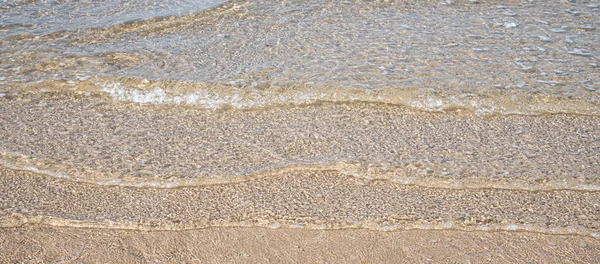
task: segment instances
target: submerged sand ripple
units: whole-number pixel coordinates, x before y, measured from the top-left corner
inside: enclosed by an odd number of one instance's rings
[[[13,227],[28,224],[45,224],[63,226],[116,228],[150,230],[175,230],[225,226],[292,227],[314,229],[363,228],[382,230],[411,229],[454,229],[474,231],[518,230],[557,234],[574,234],[598,236],[599,231],[600,193],[576,191],[527,191],[486,189],[468,190],[439,189],[410,186],[384,181],[362,181],[330,171],[292,173],[246,182],[224,185],[167,189],[103,186],[71,182],[26,172],[1,169],[0,199],[2,203],[2,227]]]
[[[0,153],[3,166],[39,172],[74,180],[109,185],[170,187],[237,182],[292,171],[334,170],[345,175],[366,179],[386,179],[401,183],[442,188],[492,188],[538,190],[567,189],[597,191],[600,187],[600,117],[569,115],[478,117],[466,112],[432,113],[413,111],[395,105],[357,103],[347,104],[325,104],[270,108],[252,111],[225,110],[213,111],[179,107],[144,106],[115,102],[106,97],[44,93],[19,98],[5,99],[0,106]]]

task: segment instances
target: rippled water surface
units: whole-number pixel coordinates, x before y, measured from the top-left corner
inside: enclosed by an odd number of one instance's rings
[[[466,108],[481,114],[532,114],[559,113],[598,114],[600,81],[598,66],[600,62],[598,25],[599,9],[595,1],[529,1],[510,1],[503,3],[460,1],[453,3],[433,1],[351,1],[233,1],[217,6],[218,1],[163,1],[153,4],[143,1],[31,1],[4,3],[2,10],[2,93],[11,92],[24,83],[57,80],[83,83],[75,88],[87,86],[94,92],[112,96],[115,100],[174,105],[180,104],[211,108],[225,107],[250,108],[286,104],[309,104],[318,101],[361,101],[389,103],[436,111],[457,108]],[[45,89],[61,88],[47,82]]]
[[[328,228],[363,227],[385,230],[405,228],[483,230],[526,230],[550,233],[599,235],[600,161],[600,9],[598,1],[266,1],[182,1],[42,1],[31,0],[0,2],[0,158],[2,195],[20,198],[7,198],[8,212],[0,217],[1,227],[37,221],[60,225],[171,229],[247,225]],[[54,197],[58,192],[57,204],[89,199],[107,202],[95,207],[45,206],[43,196]],[[45,178],[62,179],[55,191],[43,184]],[[193,201],[176,210],[169,199],[153,200],[170,195],[173,201]],[[139,212],[130,201],[142,201]],[[409,199],[425,202],[421,203],[402,204]],[[91,198],[80,198],[83,189]],[[168,217],[160,213],[173,210]]]
[[[80,29],[102,28],[149,19],[172,16],[178,16],[196,13],[203,10],[214,7],[226,1],[223,0],[184,1],[180,0],[170,1],[124,1],[120,0],[110,1],[80,0],[76,1],[68,0],[25,0],[23,1],[3,1],[0,6],[3,15],[0,21],[0,28],[4,37],[22,34],[43,35],[59,32],[72,31]]]

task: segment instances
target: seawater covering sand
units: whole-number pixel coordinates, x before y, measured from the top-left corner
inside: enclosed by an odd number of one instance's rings
[[[337,102],[362,101],[398,104],[424,110],[437,111],[456,108],[465,108],[480,114],[536,114],[555,113],[598,114],[600,78],[597,72],[600,61],[597,4],[590,2],[539,1],[533,2],[511,1],[501,3],[460,1],[444,5],[437,1],[367,1],[354,3],[333,1],[306,1],[284,2],[239,0],[228,2],[213,9],[186,15],[165,17],[115,25],[106,22],[91,29],[81,28],[74,32],[68,27],[53,33],[25,33],[0,39],[4,52],[0,56],[4,72],[2,94],[20,93],[19,87],[56,90],[63,86],[54,86],[52,81],[71,83],[75,90],[87,85],[83,79],[94,83],[96,92],[109,93],[114,99],[143,103],[190,105],[209,109],[227,107],[244,109],[292,104],[307,104],[323,101]],[[148,6],[152,14],[180,12],[166,6]],[[6,9],[10,12],[28,7],[41,9],[35,3]],[[37,20],[41,29],[48,27],[43,15]],[[21,15],[10,13],[10,20],[26,19]],[[137,2],[130,5],[130,10],[146,10],[135,6],[144,4]],[[198,8],[214,5],[211,1],[197,4]],[[5,21],[8,32],[23,32],[13,29]],[[70,5],[87,5],[75,2]]]
[[[502,115],[526,115],[567,114],[598,115],[600,109],[597,99],[598,93],[588,93],[590,100],[559,95],[554,93],[532,93],[521,90],[487,90],[483,94],[465,93],[458,91],[438,91],[421,87],[400,88],[390,87],[379,89],[364,89],[338,86],[297,84],[286,86],[260,86],[256,85],[242,86],[230,83],[201,83],[185,81],[153,81],[137,78],[80,77],[76,80],[52,80],[29,83],[13,83],[13,95],[41,92],[70,92],[110,96],[113,100],[148,105],[183,106],[214,110],[231,108],[244,110],[314,104],[323,102],[338,103],[377,103],[397,105],[430,112],[444,112],[459,109],[467,110],[481,116]]]
[[[361,181],[333,171],[293,172],[242,183],[209,186],[198,188],[176,188],[172,189],[108,187],[53,179],[47,176],[19,172],[3,169],[1,196],[7,202],[0,223],[1,227],[17,227],[30,224],[40,224],[60,226],[129,229],[138,230],[181,230],[211,227],[250,227],[326,229],[363,228],[385,231],[412,229],[437,230],[494,231],[527,231],[553,234],[590,235],[598,239],[600,229],[598,216],[600,192],[586,192],[566,190],[530,192],[517,190],[470,189],[460,190],[418,187],[383,181]]]
[[[415,263],[438,262],[479,263],[483,262],[506,263],[540,263],[561,262],[592,263],[600,257],[600,241],[592,238],[513,232],[408,231],[400,232],[383,232],[360,229],[335,231],[322,230],[244,228],[217,228],[170,232],[140,232],[125,230],[46,227],[35,226],[19,229],[0,229],[0,261],[11,262],[25,259],[32,262],[72,261],[77,262],[116,262],[143,263],[147,261],[160,262],[243,263],[320,263],[337,262],[352,263],[371,262]],[[19,244],[10,242],[5,238],[18,240]],[[56,246],[39,247],[40,244]]]
[[[88,2],[11,1],[0,5],[0,237],[48,240],[48,231],[73,235],[86,232],[147,237],[143,231],[181,238],[203,232],[230,233],[244,239],[260,234],[280,238],[298,232],[321,237],[326,229],[341,235],[333,243],[345,236],[372,237],[430,236],[438,231],[450,236],[460,234],[459,243],[480,235],[527,248],[520,239],[530,235],[549,242],[563,236],[591,247],[560,244],[576,251],[596,253],[600,229],[600,77],[598,73],[600,7],[592,1],[329,1],[209,1],[170,1],[159,4],[120,1]],[[111,2],[120,8],[102,9]],[[85,10],[104,10],[100,15]],[[55,250],[49,247],[44,260]]]
[[[0,37],[4,38],[22,34],[43,35],[80,29],[87,29],[100,28],[146,20],[196,13],[222,4],[226,0],[206,0],[164,1],[149,3],[145,1],[131,0],[125,1],[119,0],[85,1],[30,1],[12,0],[0,2],[0,10],[2,10],[3,18],[0,22]]]
[[[319,229],[366,228],[379,230],[432,229],[456,229],[470,231],[529,231],[553,234],[573,234],[598,236],[600,201],[598,189],[598,117],[569,115],[480,117],[465,112],[441,113],[417,112],[393,105],[355,104],[327,104],[245,111],[231,110],[217,111],[124,104],[105,98],[49,93],[40,98],[14,98],[5,102],[3,126],[2,199],[6,203],[2,225],[12,227],[29,224],[146,230],[177,230],[221,226],[251,226]],[[76,200],[78,206],[66,206]]]
[[[385,179],[407,184],[444,188],[494,188],[536,190],[568,189],[600,191],[599,140],[600,118],[596,116],[513,116],[479,117],[460,111],[442,114],[413,111],[393,105],[359,103],[345,104],[325,104],[273,108],[249,111],[210,111],[193,108],[144,106],[115,102],[108,97],[56,94],[51,92],[5,100],[0,109],[4,113],[0,130],[0,153],[4,166],[49,174],[61,178],[106,185],[170,187],[238,182],[290,171],[321,170],[335,170],[346,175],[364,179]]]

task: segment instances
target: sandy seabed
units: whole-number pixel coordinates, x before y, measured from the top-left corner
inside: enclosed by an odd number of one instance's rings
[[[232,0],[221,6],[192,14],[172,16],[178,10],[149,1],[136,4],[114,1],[22,1],[1,5],[0,58],[0,263],[507,263],[598,263],[600,259],[600,150],[599,7],[596,1],[450,1],[428,0],[377,1],[311,1]],[[112,4],[105,12],[124,11],[111,17],[155,18],[116,24],[99,21],[103,15],[88,10]]]
[[[2,128],[9,146],[27,149],[33,156],[44,157],[35,163],[22,158],[0,168],[0,200],[2,204],[0,222],[0,263],[222,263],[226,262],[265,263],[386,262],[390,263],[441,262],[544,263],[561,262],[592,263],[600,257],[599,225],[600,193],[596,189],[599,117],[571,115],[479,117],[465,112],[435,113],[417,112],[396,106],[369,104],[327,104],[252,111],[200,111],[129,105],[125,109],[109,101],[87,109],[77,105],[90,103],[86,98],[62,99],[56,104],[46,98],[55,108],[50,112],[31,109],[28,102],[5,104],[7,117]],[[54,169],[52,159],[66,160],[75,167],[84,165],[99,170],[112,166],[115,177],[131,170],[128,156],[146,156],[148,170],[168,171],[173,168],[158,165],[172,163],[177,158],[219,163],[205,168],[237,172],[232,174],[221,173],[220,183],[171,187],[164,185],[142,187],[98,180],[76,170],[67,179],[45,169]],[[330,167],[307,165],[289,169],[273,169],[251,165],[279,161],[273,156],[283,159],[339,158],[342,165]],[[74,120],[68,127],[58,127],[47,121],[65,116]],[[117,129],[105,127],[96,112],[102,112]],[[37,133],[10,134],[24,124]],[[428,184],[437,181],[465,183],[445,186]],[[129,181],[163,180],[142,175]],[[241,139],[252,148],[237,148],[234,142]],[[175,142],[166,143],[160,139],[178,135]],[[28,115],[27,123],[15,121],[19,115]],[[158,123],[163,125],[150,131],[145,126]],[[423,157],[431,157],[433,163],[422,165]],[[199,158],[215,154],[217,148],[219,155],[203,161]],[[436,158],[448,167],[435,167]],[[53,141],[37,141],[36,137],[53,138]],[[182,127],[180,120],[196,120]],[[344,164],[359,163],[359,170]],[[372,168],[370,160],[383,163]],[[406,183],[406,175],[418,180]],[[180,167],[181,172],[194,172],[186,167]],[[395,169],[380,169],[394,163]],[[443,173],[462,169],[465,173]],[[241,171],[245,168],[259,168],[254,171]],[[135,148],[148,152],[135,154]],[[416,161],[409,155],[422,155]]]

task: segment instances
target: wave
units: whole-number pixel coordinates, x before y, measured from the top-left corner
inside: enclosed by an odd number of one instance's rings
[[[6,203],[0,217],[0,228],[12,228],[28,225],[48,225],[73,227],[145,230],[179,230],[218,227],[247,227],[325,229],[360,228],[387,231],[414,229],[441,230],[536,232],[552,234],[570,234],[598,237],[597,217],[594,213],[594,203],[598,197],[597,192],[565,191],[542,191],[530,192],[507,190],[448,190],[405,186],[392,182],[374,182],[361,187],[360,181],[337,172],[291,173],[275,178],[240,183],[230,186],[219,185],[194,188],[170,189],[144,189],[98,186],[54,180],[46,176],[29,173],[12,173],[4,170],[6,175],[0,179],[7,183],[4,193]],[[73,208],[66,206],[75,202],[77,206]],[[16,200],[9,197],[29,197]]]
[[[427,89],[413,89],[392,87],[381,89],[364,89],[329,86],[318,86],[302,84],[282,86],[272,85],[260,85],[239,81],[212,83],[201,83],[184,81],[158,80],[151,81],[143,78],[78,77],[74,80],[47,80],[20,84],[25,92],[71,92],[101,95],[106,95],[116,101],[150,105],[183,106],[210,110],[227,109],[249,110],[273,107],[310,105],[324,102],[335,103],[377,103],[403,106],[418,110],[431,112],[470,111],[479,116],[510,115],[574,114],[596,116],[600,114],[600,98],[592,94],[589,98],[568,97],[552,94],[509,90],[502,92],[495,91],[472,93],[458,93]]]
[[[102,90],[116,100],[145,104],[178,105],[195,106],[208,109],[217,109],[231,107],[238,109],[250,109],[282,105],[301,105],[328,102],[340,103],[347,102],[363,102],[393,104],[426,111],[441,112],[463,109],[469,110],[479,115],[492,115],[496,114],[505,115],[574,114],[597,115],[600,109],[600,105],[594,103],[577,100],[566,99],[550,95],[535,95],[517,92],[491,93],[483,95],[469,94],[462,94],[458,95],[450,94],[434,93],[426,89],[408,90],[390,88],[379,90],[348,89],[340,87],[330,87],[296,86],[288,88],[238,88],[229,86],[215,85],[219,88],[210,88],[188,93],[163,88],[159,86],[149,89],[141,89],[128,87],[120,83],[101,83]]]
[[[566,190],[600,191],[600,179],[594,156],[593,132],[597,117],[507,118],[472,118],[462,114],[431,114],[397,111],[396,107],[388,107],[392,112],[373,112],[351,115],[335,125],[327,120],[338,120],[335,108],[347,114],[348,105],[329,105],[283,110],[278,108],[259,112],[231,110],[214,112],[209,109],[279,107],[286,105],[297,105],[323,102],[314,98],[333,98],[334,102],[355,102],[369,96],[380,104],[404,98],[378,97],[377,91],[335,92],[345,88],[316,88],[305,86],[296,88],[244,87],[220,84],[213,85],[183,82],[147,81],[136,79],[115,80],[96,78],[68,81],[46,81],[10,90],[0,99],[9,114],[2,133],[8,135],[0,149],[0,165],[14,169],[43,173],[54,177],[95,184],[158,188],[170,188],[239,182],[295,171],[336,171],[358,179],[391,181],[403,184],[437,188],[467,189]],[[289,123],[290,117],[299,120],[312,120],[314,114],[322,114],[325,121],[314,123],[325,137],[313,138],[310,130],[297,130],[298,126],[306,126],[307,122]],[[283,136],[275,141],[267,141],[263,134],[264,118],[247,119],[264,114],[273,115],[272,134]],[[212,136],[219,132],[206,128],[230,126],[231,122],[255,122],[255,125]],[[362,118],[389,113],[386,123],[373,123]],[[350,127],[359,135],[366,132],[371,136],[363,143],[359,136],[351,137],[343,131]],[[304,90],[324,92],[305,97],[286,96]],[[467,138],[474,144],[456,151],[450,151]],[[13,134],[35,126],[38,134]],[[116,141],[126,152],[115,151],[109,146]],[[439,129],[439,137],[422,138],[409,135],[436,134]],[[321,142],[345,142],[342,149]],[[170,143],[173,133],[181,133],[176,145]],[[562,142],[570,142],[567,148],[548,148]],[[424,115],[423,122],[411,122],[413,115]],[[70,127],[60,128],[64,123],[48,123],[48,120],[64,120]],[[284,120],[292,130],[283,129],[278,120]],[[179,131],[182,119],[189,124],[184,131]],[[379,109],[373,105],[359,105],[370,111]],[[455,123],[453,118],[446,120],[446,115],[469,123]],[[184,107],[207,109],[200,111],[179,108]],[[145,141],[151,137],[154,141],[147,146]],[[447,111],[447,108],[438,110],[430,108],[426,111]],[[50,145],[38,140],[48,138]],[[485,133],[477,133],[478,129],[487,129]],[[140,107],[131,104],[141,104],[152,105]],[[434,121],[436,125],[429,128],[430,121]],[[365,124],[373,129],[361,129]],[[170,105],[161,108],[153,105]],[[142,159],[138,153],[146,153]],[[481,135],[470,137],[474,132]]]
[[[43,215],[28,216],[24,214],[13,213],[5,216],[0,216],[0,228],[15,228],[30,225],[45,225],[61,227],[114,229],[149,231],[176,231],[220,227],[250,227],[308,229],[321,230],[352,229],[359,228],[380,231],[419,230],[453,230],[473,232],[496,232],[500,231],[517,232],[531,232],[558,235],[573,235],[590,236],[600,240],[600,232],[580,226],[549,227],[535,224],[505,223],[499,224],[489,224],[470,226],[461,225],[451,221],[440,223],[417,222],[393,225],[379,223],[372,221],[359,221],[352,223],[338,224],[334,223],[318,224],[295,224],[276,221],[263,220],[259,222],[252,221],[228,222],[206,220],[189,223],[171,223],[141,222],[89,221],[76,220]]]
[[[287,164],[272,167],[247,175],[216,175],[193,178],[179,177],[173,177],[163,178],[150,175],[143,177],[112,176],[108,174],[91,171],[86,171],[85,175],[72,175],[68,173],[39,168],[35,166],[13,162],[0,158],[0,165],[10,169],[26,171],[72,181],[108,186],[116,186],[146,188],[175,188],[238,183],[268,177],[276,177],[282,174],[307,171],[335,171],[345,176],[349,176],[361,180],[357,184],[365,184],[371,181],[389,181],[400,184],[431,188],[450,189],[497,189],[508,190],[541,191],[569,190],[595,192],[600,191],[600,181],[592,179],[585,181],[576,178],[570,179],[560,178],[554,179],[548,178],[541,181],[537,179],[519,178],[493,179],[485,177],[453,178],[419,176],[408,175],[405,169],[401,168],[394,169],[388,165],[375,166],[352,162],[337,162],[325,164],[321,163]]]

